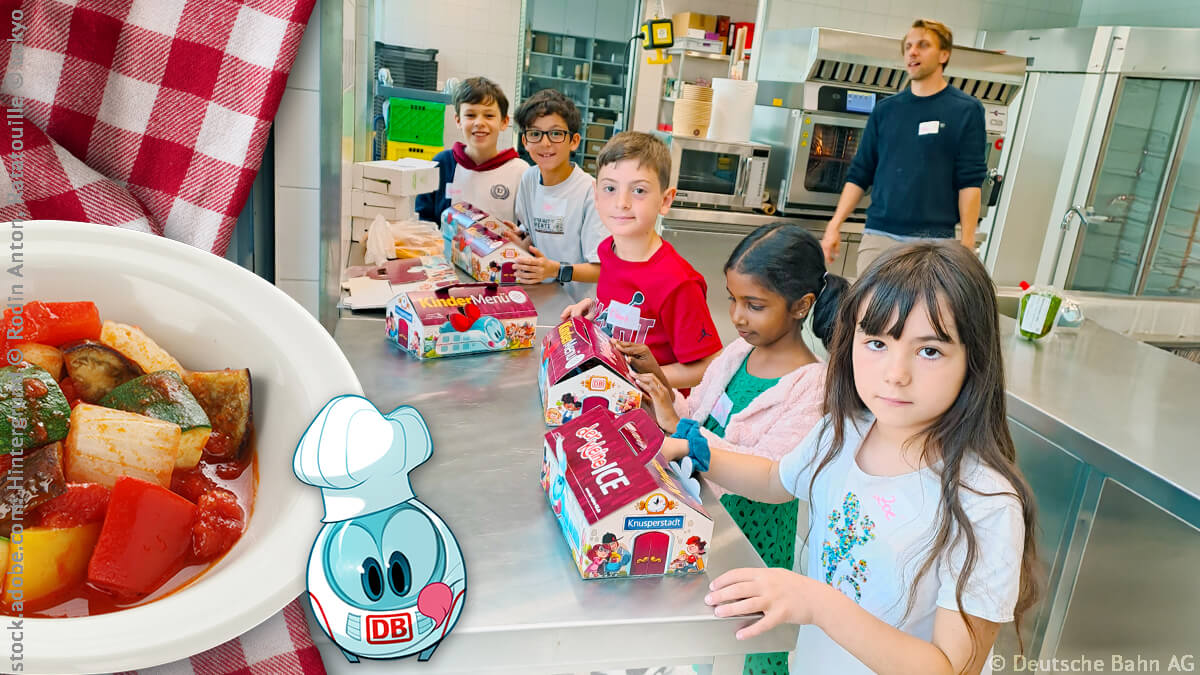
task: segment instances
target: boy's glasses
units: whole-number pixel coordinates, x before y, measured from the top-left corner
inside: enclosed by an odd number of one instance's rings
[[[557,129],[546,131],[535,129],[530,129],[522,132],[522,136],[526,142],[532,144],[540,142],[543,137],[548,137],[551,143],[563,143],[569,138],[569,132],[565,130]]]

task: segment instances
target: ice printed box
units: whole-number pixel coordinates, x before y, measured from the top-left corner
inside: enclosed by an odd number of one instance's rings
[[[536,310],[529,297],[523,290],[515,288],[501,288],[495,284],[460,284],[429,291],[411,291],[397,295],[388,305],[385,322],[387,338],[418,358],[426,359],[482,352],[532,348],[536,333]]]
[[[442,213],[442,232],[446,242],[446,255],[459,267],[479,281],[503,283],[516,283],[515,262],[517,258],[527,254],[521,247],[507,240],[501,235],[503,223],[466,202],[457,202]]]
[[[582,318],[573,318],[561,324],[543,339],[539,383],[544,410],[544,422],[550,426],[557,426],[594,407],[603,407],[615,413],[623,413],[637,408],[642,404],[643,396],[624,357],[613,348],[608,337],[597,324]]]
[[[541,483],[582,579],[703,573],[713,523],[696,496],[688,492],[671,467],[658,452],[664,437],[651,415],[640,409],[619,416],[599,406],[545,434]]]

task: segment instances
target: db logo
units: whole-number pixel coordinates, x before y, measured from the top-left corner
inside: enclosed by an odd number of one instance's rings
[[[397,613],[399,614],[368,615],[366,620],[367,626],[367,642],[371,644],[386,644],[408,642],[413,639],[412,628],[412,619],[410,613]]]

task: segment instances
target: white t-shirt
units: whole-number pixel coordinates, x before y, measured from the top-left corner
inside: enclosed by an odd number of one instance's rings
[[[514,207],[521,178],[529,165],[523,160],[515,157],[500,166],[483,171],[472,170],[460,165],[456,166],[453,181],[446,186],[445,195],[451,204],[462,201],[468,202],[492,216],[501,220],[512,221],[514,217]]]
[[[813,488],[809,514],[807,575],[834,586],[878,618],[920,639],[931,641],[936,607],[958,611],[954,594],[966,549],[965,539],[954,543],[919,580],[911,613],[904,617],[913,581],[929,553],[940,519],[940,478],[935,467],[897,476],[884,477],[865,474],[856,461],[858,449],[875,420],[869,416],[855,423],[847,423],[843,451],[821,471]],[[966,613],[997,623],[1011,622],[1018,594],[1025,527],[1020,504],[1014,495],[983,496],[960,488],[960,501],[974,529],[978,549],[976,564],[961,599]],[[870,673],[869,669],[816,626],[800,627],[792,673]],[[797,497],[808,500],[811,475],[832,442],[832,429],[824,433],[825,422],[818,423],[799,446],[780,461],[779,471],[782,484]],[[964,458],[963,483],[983,493],[1012,493],[1011,484],[993,469]],[[991,673],[990,657],[982,673]]]
[[[530,166],[523,175],[517,192],[516,217],[531,237],[531,243],[547,257],[558,262],[573,264],[588,262],[599,263],[598,246],[610,234],[602,223],[595,207],[595,179],[574,164],[572,172],[566,180],[554,186],[546,186],[542,184],[540,171],[537,166]]]

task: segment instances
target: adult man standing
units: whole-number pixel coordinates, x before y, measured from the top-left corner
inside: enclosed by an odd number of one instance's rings
[[[901,44],[911,87],[879,102],[871,113],[834,214],[828,224],[821,244],[830,263],[836,257],[840,242],[840,228],[869,188],[873,188],[863,239],[858,251],[857,268],[859,276],[887,248],[915,239],[954,238],[956,222],[961,224],[961,242],[973,251],[981,199],[981,186],[986,173],[984,108],[979,101],[947,83],[944,73],[952,51],[952,32],[937,20],[917,19]]]

